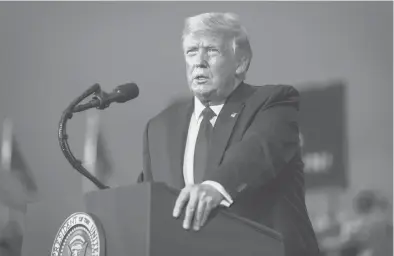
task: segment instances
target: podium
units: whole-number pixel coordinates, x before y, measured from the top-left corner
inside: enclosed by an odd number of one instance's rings
[[[25,230],[22,249],[22,256],[38,256],[49,255],[57,234],[64,221],[72,214],[76,212],[83,212],[94,215],[103,231],[106,251],[103,255],[110,256],[161,256],[165,255],[178,256],[224,255],[229,256],[251,255],[280,256],[284,255],[284,247],[280,234],[266,227],[234,215],[225,209],[217,211],[200,231],[186,230],[182,228],[183,216],[177,219],[172,217],[172,210],[179,191],[173,189],[162,183],[141,183],[134,185],[90,192],[79,198],[60,198],[56,200],[41,202],[29,205],[27,209]]]

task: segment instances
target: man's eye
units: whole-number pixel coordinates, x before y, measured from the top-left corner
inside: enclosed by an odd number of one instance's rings
[[[210,52],[217,53],[220,51],[218,49],[214,48],[209,48],[208,51]]]
[[[186,51],[186,55],[187,53],[188,55],[196,53],[197,50],[195,49],[190,49]]]

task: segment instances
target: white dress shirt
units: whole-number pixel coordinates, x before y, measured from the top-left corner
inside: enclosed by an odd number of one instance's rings
[[[194,184],[194,156],[195,146],[202,117],[201,114],[205,107],[196,97],[194,103],[194,111],[191,117],[188,132],[187,138],[184,155],[183,173],[184,177],[185,185]],[[217,190],[224,196],[225,200],[222,201],[221,204],[228,207],[232,204],[232,200],[230,195],[226,192],[222,185],[214,181],[208,181],[203,181],[203,184],[208,184],[212,186]],[[216,115],[210,120],[212,126],[214,126],[217,118],[224,104],[220,104],[222,105],[210,106]]]

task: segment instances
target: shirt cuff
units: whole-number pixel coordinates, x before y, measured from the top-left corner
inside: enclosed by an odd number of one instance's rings
[[[209,185],[213,187],[224,196],[225,199],[221,201],[221,205],[226,207],[230,207],[233,202],[233,201],[231,197],[226,191],[222,185],[217,182],[208,180],[209,181],[205,181],[201,183]]]

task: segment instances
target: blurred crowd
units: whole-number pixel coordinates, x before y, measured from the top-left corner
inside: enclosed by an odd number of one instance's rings
[[[318,238],[321,251],[323,256],[393,256],[393,235],[392,212],[392,206],[389,200],[374,191],[366,190],[361,192],[354,198],[353,205],[353,211],[350,213],[343,213],[340,211],[322,216],[314,225],[315,231]]]

